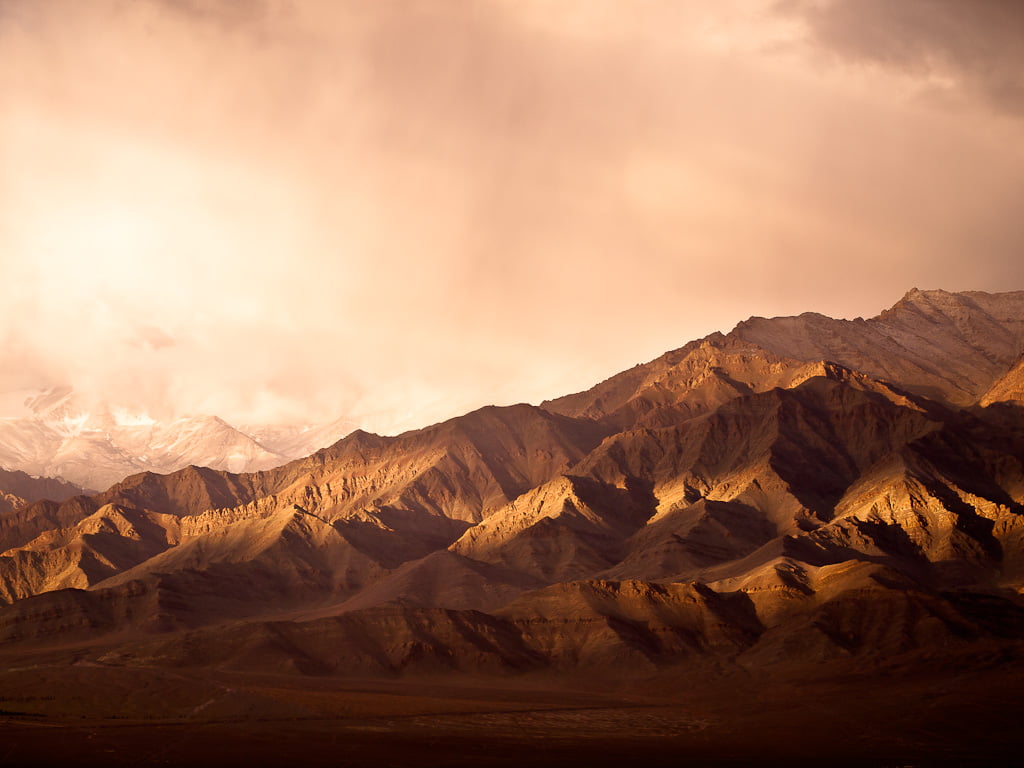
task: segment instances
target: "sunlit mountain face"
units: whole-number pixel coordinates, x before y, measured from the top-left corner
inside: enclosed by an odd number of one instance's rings
[[[680,765],[992,765],[1016,763],[1024,615],[1020,520],[1024,502],[1022,200],[1024,196],[1024,6],[1000,0],[721,0],[470,0],[259,0],[0,0],[0,763],[19,765]]]
[[[841,733],[871,729],[879,749],[920,757],[962,749],[962,738],[992,737],[991,755],[1011,747],[991,731],[992,700],[961,724],[964,731],[907,747],[902,739],[931,729],[888,708],[864,710],[858,702],[943,687],[940,715],[983,696],[963,675],[1016,690],[1024,647],[1024,413],[1018,383],[1024,346],[1024,293],[912,291],[879,316],[847,322],[816,314],[742,321],[729,334],[713,333],[574,394],[532,405],[490,406],[392,438],[358,430],[311,455],[262,472],[235,473],[193,466],[168,474],[141,473],[91,496],[49,482],[62,502],[14,497],[0,521],[0,656],[38,661],[0,677],[3,695],[17,695],[59,685],[83,665],[96,671],[73,701],[58,693],[35,694],[27,718],[139,718],[191,724],[198,698],[214,696],[219,707],[200,722],[245,733],[254,705],[275,723],[289,706],[320,723],[301,744],[312,755],[324,754],[326,733],[364,719],[418,711],[434,728],[481,729],[444,720],[453,698],[486,708],[514,694],[528,711],[575,712],[586,696],[588,716],[535,726],[585,756],[600,743],[617,755],[637,749],[662,757],[691,742],[692,706],[747,719],[753,734],[737,745],[716,725],[710,743],[734,760],[755,748],[775,757],[790,754],[796,734],[745,708],[743,691],[805,691],[795,710],[827,708],[858,720]],[[153,690],[115,705],[97,698],[103,686],[127,684],[127,675]],[[655,709],[672,733],[648,733],[622,709]],[[397,696],[379,711],[352,688],[370,684]],[[59,414],[69,395],[56,392],[32,402]],[[625,724],[625,733],[599,736],[601,717]],[[1,477],[38,493],[25,473]],[[500,734],[516,722],[509,712],[496,717]],[[891,688],[894,675],[913,681],[903,693]],[[437,685],[454,686],[407,707]],[[181,755],[207,753],[204,738]],[[824,748],[816,735],[799,749]]]

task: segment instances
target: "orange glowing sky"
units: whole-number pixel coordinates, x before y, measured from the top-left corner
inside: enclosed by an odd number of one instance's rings
[[[846,317],[875,314],[911,288],[1024,289],[1022,206],[1024,195],[1024,4],[1009,0],[731,0],[719,2],[584,0],[265,0],[0,0],[0,392],[68,382],[85,393],[158,414],[212,412],[238,423],[348,419],[387,433],[431,423],[487,403],[533,402],[575,390],[747,316],[815,311]]]

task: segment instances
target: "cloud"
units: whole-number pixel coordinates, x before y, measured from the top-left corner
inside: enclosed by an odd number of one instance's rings
[[[904,72],[923,81],[936,90],[961,90],[983,100],[993,109],[1019,117],[1024,116],[1024,3],[1016,0],[804,0],[785,0],[778,5],[781,11],[803,17],[813,40],[849,60],[867,62]]]
[[[159,328],[151,325],[143,325],[137,329],[137,335],[138,343],[146,345],[150,349],[154,351],[167,348],[172,347],[177,343],[175,339]]]
[[[288,4],[271,0],[246,0],[242,3],[238,0],[155,0],[155,4],[168,11],[186,16],[192,21],[214,24],[228,28],[251,25],[267,20]]]
[[[238,3],[221,0],[0,0],[0,200],[0,382],[68,383],[139,408],[215,413],[240,422],[347,418],[383,432],[418,426],[491,402],[536,401],[584,386],[746,316],[809,311],[867,315],[896,300],[912,284],[996,290],[1017,285],[1024,234],[1016,224],[1024,159],[986,110],[941,111],[909,101],[890,70],[879,68],[867,89],[845,67],[812,68],[776,52],[793,19],[766,12],[774,0],[710,3],[656,0],[481,0],[453,3],[377,0]]]

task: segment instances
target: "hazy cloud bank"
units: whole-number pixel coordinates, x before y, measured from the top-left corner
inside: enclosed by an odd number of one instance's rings
[[[782,0],[779,9],[805,18],[815,39],[822,45],[846,58],[904,71],[912,76],[923,80],[935,90],[960,90],[982,99],[993,109],[1024,117],[1024,4],[1016,0],[862,0]]]
[[[508,1],[445,3],[388,0],[233,3],[225,0],[74,1],[2,0],[0,9],[0,297],[1,389],[61,382],[151,410],[211,412],[244,422],[347,418],[376,430],[413,427],[490,402],[533,401],[570,391],[749,315],[818,311],[848,316],[876,313],[911,287],[1019,289],[1024,160],[1019,124],[992,114],[998,88],[1014,55],[991,1],[973,25],[951,2],[857,3],[696,2]],[[977,98],[956,109],[906,95],[908,76],[960,81]],[[887,66],[819,66],[818,57],[838,55],[843,62],[876,62]]]

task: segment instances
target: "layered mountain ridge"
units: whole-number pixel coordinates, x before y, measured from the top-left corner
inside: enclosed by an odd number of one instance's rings
[[[76,642],[104,664],[199,665],[357,675],[456,670],[505,674],[534,670],[597,670],[622,676],[699,663],[725,668],[798,669],[812,661],[873,667],[897,656],[920,658],[983,647],[1017,648],[1024,624],[1024,426],[1019,380],[1024,342],[1024,293],[913,291],[879,317],[846,321],[816,315],[743,321],[730,334],[712,334],[580,392],[533,406],[490,407],[392,438],[356,431],[327,448],[274,469],[240,474],[192,466],[169,475],[137,474],[96,495],[32,503],[0,518],[0,650]]]
[[[0,468],[0,514],[10,513],[22,508],[35,501],[46,499],[61,501],[76,495],[86,493],[85,489],[58,479],[43,477],[35,477],[24,472],[7,470]]]

